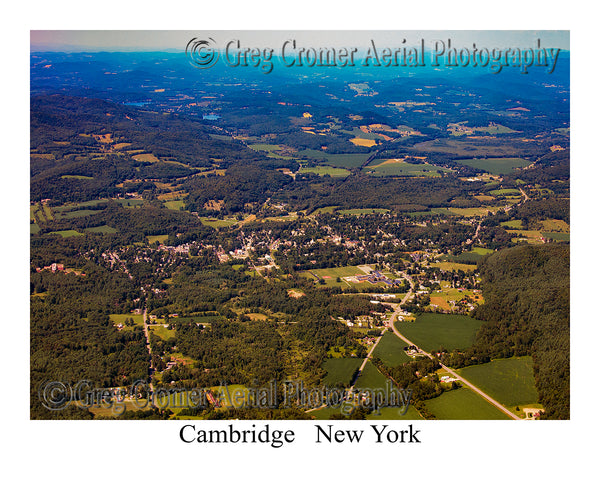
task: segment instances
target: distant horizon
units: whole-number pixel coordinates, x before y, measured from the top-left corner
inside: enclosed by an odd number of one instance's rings
[[[545,46],[570,52],[570,32],[566,30],[410,30],[399,31],[379,30],[303,30],[279,31],[241,30],[187,31],[183,30],[167,31],[92,30],[88,31],[56,30],[30,30],[30,53],[52,52],[71,53],[106,53],[155,52],[174,53],[183,52],[189,40],[195,37],[202,38],[215,37],[217,45],[222,46],[232,39],[239,39],[245,47],[278,47],[285,39],[294,38],[305,47],[358,47],[366,45],[371,39],[383,46],[413,46],[423,38],[430,42],[439,39],[443,40],[450,38],[457,47],[471,47],[473,43],[485,48],[501,48],[510,47],[531,48],[539,37]]]

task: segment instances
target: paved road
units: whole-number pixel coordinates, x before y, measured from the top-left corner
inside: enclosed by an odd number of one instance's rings
[[[154,405],[154,390],[153,381],[154,367],[152,358],[152,354],[150,341],[149,328],[147,320],[147,310],[148,309],[144,308],[143,315],[144,332],[146,339],[146,346],[148,350],[150,357],[150,381],[148,386],[151,400],[151,404]]]
[[[452,375],[487,401],[511,418],[519,421],[521,418],[511,412],[501,404],[488,395],[458,374],[452,369],[440,363],[441,368]],[[391,324],[394,333],[405,342],[409,345],[415,345],[414,342],[402,335],[396,328],[394,322],[395,316],[400,309],[398,306],[392,317]],[[417,346],[419,352],[439,362],[439,360]]]

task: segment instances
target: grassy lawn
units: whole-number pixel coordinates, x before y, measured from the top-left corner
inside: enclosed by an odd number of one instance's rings
[[[527,356],[493,360],[489,363],[467,367],[459,370],[459,374],[501,403],[507,406],[513,406],[534,403],[538,401],[538,396],[535,386],[533,371],[533,362],[531,357]]]
[[[113,324],[116,325],[120,324],[125,325],[125,321],[129,318],[133,319],[135,325],[143,326],[143,315],[139,314],[134,314],[130,313],[128,314],[110,314],[110,319]],[[133,330],[134,327],[124,326],[123,330]]]
[[[458,163],[487,171],[488,172],[495,175],[499,175],[511,173],[512,170],[516,168],[524,168],[532,163],[521,158],[511,157],[506,158],[475,158],[463,160],[457,160]]]
[[[176,331],[172,329],[170,330],[163,326],[149,326],[149,329],[155,334],[163,340],[166,341],[170,339],[175,337]]]
[[[452,315],[429,313],[417,315],[416,322],[403,322],[399,321],[395,322],[395,327],[412,342],[424,350],[430,352],[443,346],[448,350],[469,348],[473,343],[477,331],[483,323],[468,316],[462,315]]]
[[[359,358],[330,358],[325,360],[322,366],[327,372],[326,376],[323,380],[323,385],[334,386],[340,384],[348,387],[354,375],[362,363],[363,359]]]
[[[459,389],[445,392],[441,396],[425,401],[426,406],[429,411],[435,415],[437,419],[448,420],[501,420],[510,418],[471,390],[464,387]]]
[[[363,275],[364,273],[362,270],[355,266],[349,266],[345,267],[340,267],[321,269],[315,269],[307,271],[306,273],[314,274],[321,278],[328,279],[327,277],[334,280],[338,277],[345,277],[359,275]],[[309,278],[315,278],[311,274]]]
[[[386,366],[394,366],[411,361],[413,359],[404,353],[404,348],[408,345],[394,334],[390,332],[385,332],[382,338],[379,342],[373,354],[373,356],[381,359]]]

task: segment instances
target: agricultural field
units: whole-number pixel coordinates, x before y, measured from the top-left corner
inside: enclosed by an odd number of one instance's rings
[[[185,204],[184,200],[170,200],[164,202],[165,207],[171,210],[180,210],[185,208]]]
[[[209,217],[200,217],[201,223],[206,226],[210,226],[214,228],[224,228],[232,226],[237,224],[238,220],[234,218],[221,219]]]
[[[330,358],[325,360],[322,366],[327,372],[327,374],[323,380],[323,384],[329,386],[335,386],[339,384],[345,386],[349,385],[358,369],[363,361],[361,358]]]
[[[516,168],[523,168],[529,166],[532,162],[516,157],[500,157],[496,158],[476,158],[461,160],[457,160],[457,163],[480,169],[495,175],[502,175],[510,173]]]
[[[115,233],[118,231],[116,228],[111,227],[107,225],[102,225],[100,226],[87,228],[83,231],[93,233],[102,233],[106,234]]]
[[[439,268],[442,270],[447,271],[461,270],[467,272],[475,270],[477,267],[477,265],[459,263],[455,262],[443,261],[441,262],[432,263],[431,266]]]
[[[389,209],[381,208],[363,208],[359,209],[338,210],[336,213],[340,215],[350,215],[354,216],[374,214],[387,213],[389,212]]]
[[[504,159],[503,155],[511,156],[511,160],[525,161],[515,157],[521,152],[518,148],[512,145],[508,142],[496,142],[492,143],[484,137],[476,137],[466,140],[445,139],[443,138],[422,142],[414,145],[413,149],[419,152],[431,152],[448,153],[465,157],[473,156],[480,157],[492,157],[492,159]],[[496,173],[497,169],[493,163],[477,163],[486,166],[470,165],[476,168],[479,168],[496,174],[508,172],[500,172]],[[459,160],[458,163],[469,162],[473,160],[482,161],[486,159],[480,158],[467,160]],[[515,167],[512,165],[521,166],[526,166],[529,162],[524,165],[510,162],[510,169]],[[495,171],[488,170],[489,167]],[[505,170],[506,166],[502,168]]]
[[[87,180],[92,180],[95,178],[94,177],[79,175],[63,175],[59,178],[64,179],[68,179]]]
[[[533,359],[529,356],[497,359],[485,364],[471,366],[458,370],[459,374],[498,401],[506,406],[513,406],[530,404],[538,401],[538,395],[533,374]]]
[[[446,420],[507,420],[511,417],[509,417],[468,388],[464,387],[456,390],[452,390],[445,392],[440,396],[424,402],[428,410],[435,415],[437,419]]]
[[[441,172],[450,172],[451,170],[446,168],[433,165],[426,163],[417,164],[407,163],[402,159],[388,159],[378,164],[365,167],[366,171],[376,176],[441,176]]]
[[[387,382],[391,381],[385,377],[369,360],[357,380],[354,387],[358,390],[365,389],[386,389]]]
[[[65,230],[48,232],[47,234],[49,235],[53,234],[57,234],[64,238],[72,237],[77,236],[81,236],[85,235],[75,230],[70,229],[72,230]]]
[[[498,196],[514,196],[512,195],[520,196],[521,194],[520,190],[516,189],[506,188],[504,189],[498,189],[487,192],[491,195]]]
[[[501,226],[506,227],[510,229],[523,229],[522,220],[518,219],[520,220],[513,220],[509,221],[501,222]]]
[[[328,165],[336,167],[355,168],[360,167],[369,157],[371,153],[341,154],[329,154],[323,151],[310,149],[309,149],[298,152],[298,156],[303,156],[310,159],[317,159],[324,160]]]
[[[472,262],[476,262],[483,256],[493,253],[493,250],[480,247],[474,247],[469,251],[462,252],[458,255],[444,255],[438,258],[445,261],[459,263],[466,262],[470,263]]]
[[[139,162],[146,162],[153,163],[161,161],[153,154],[151,153],[142,153],[144,154],[140,154],[132,156],[133,159]]]
[[[328,175],[332,177],[346,177],[350,175],[349,171],[343,168],[338,168],[330,166],[316,166],[314,167],[304,167],[300,169],[298,173],[312,173],[317,175],[322,176]]]
[[[413,359],[404,352],[404,347],[409,346],[392,332],[385,332],[374,351],[372,356],[380,358],[385,365],[390,367],[411,361]]]
[[[550,232],[544,232],[544,236],[560,242],[569,242],[570,240],[570,233]]]
[[[397,330],[415,344],[424,350],[430,352],[443,347],[450,351],[454,349],[465,349],[469,347],[473,344],[476,333],[481,326],[481,322],[465,315],[451,315],[431,313],[425,313],[417,316],[416,322],[406,322],[396,321],[395,326]]]
[[[101,212],[101,210],[95,210],[84,209],[80,210],[71,210],[55,211],[56,219],[67,219],[78,218],[96,214]]]

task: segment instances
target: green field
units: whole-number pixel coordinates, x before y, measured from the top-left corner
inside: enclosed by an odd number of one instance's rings
[[[60,231],[56,231],[48,232],[48,234],[57,234],[64,238],[72,237],[77,236],[81,236],[85,235],[75,230],[62,230]]]
[[[498,189],[487,192],[488,194],[496,196],[508,196],[517,195],[517,196],[521,195],[521,194],[520,190],[516,189],[507,188],[503,189]]]
[[[349,171],[343,168],[338,168],[330,166],[317,166],[315,167],[302,168],[298,173],[311,173],[322,176],[327,175],[334,177],[346,177],[350,175]]]
[[[468,251],[462,252],[458,255],[445,255],[439,258],[450,263],[472,262],[476,262],[483,256],[493,253],[493,250],[479,247],[475,247]]]
[[[542,232],[544,236],[552,239],[556,241],[562,241],[569,242],[570,240],[570,233],[554,232]]]
[[[359,358],[330,358],[325,360],[322,366],[327,372],[327,374],[323,380],[323,384],[329,386],[335,386],[339,384],[343,386],[349,386],[350,383],[354,375],[362,363],[363,359]]]
[[[168,235],[154,235],[152,236],[148,236],[146,237],[149,244],[151,244],[155,242],[162,244],[168,239]]]
[[[69,179],[88,180],[92,180],[95,178],[90,176],[76,175],[63,175],[59,178],[64,179]]]
[[[143,315],[139,314],[134,314],[130,313],[128,314],[110,314],[109,316],[111,321],[114,325],[121,324],[125,325],[125,321],[129,318],[133,319],[135,325],[143,326]],[[123,330],[132,330],[134,327],[125,326]]]
[[[364,389],[386,389],[387,384],[390,380],[385,377],[377,368],[377,367],[373,365],[371,361],[368,361],[360,375],[357,380],[355,384],[355,388],[359,390]]]
[[[159,326],[151,326],[149,327],[150,331],[165,341],[175,337],[176,331],[173,329],[169,329],[161,325]]]
[[[210,226],[214,228],[218,228],[229,227],[238,223],[239,222],[235,218],[231,218],[221,219],[209,217],[200,217],[201,223],[206,226]]]
[[[507,406],[512,406],[530,404],[539,401],[533,374],[533,361],[531,357],[516,357],[493,360],[489,363],[471,366],[458,370],[459,374],[501,403]]]
[[[451,172],[449,169],[425,163],[423,164],[413,164],[402,161],[391,163],[385,163],[389,161],[385,160],[383,162],[376,165],[372,165],[365,167],[367,172],[371,173],[375,176],[440,176],[440,172]]]
[[[529,161],[515,157],[503,157],[501,158],[475,158],[463,160],[457,160],[458,163],[483,170],[495,175],[499,175],[511,173],[512,170],[516,168],[522,168],[532,164]]]
[[[86,228],[84,231],[86,232],[97,233],[116,233],[118,230],[112,227],[105,225],[100,225],[102,226]]]
[[[337,167],[356,168],[361,166],[368,158],[372,154],[368,153],[346,154],[329,154],[320,150],[307,149],[299,152],[297,155],[312,159],[318,159],[323,160],[329,165]]]
[[[378,213],[388,213],[390,209],[380,208],[364,208],[360,209],[339,210],[335,213],[342,215],[350,215],[355,216],[371,214]]]
[[[441,270],[448,271],[460,270],[465,271],[471,271],[476,269],[477,265],[457,263],[455,262],[441,261],[443,262],[432,263],[430,266],[440,268]]]
[[[66,219],[77,218],[91,215],[96,214],[101,212],[101,210],[95,210],[84,209],[80,210],[73,210],[59,211],[55,212],[57,219]]]
[[[396,321],[395,326],[401,334],[405,336],[416,345],[422,349],[429,352],[438,349],[443,346],[450,351],[454,349],[466,349],[472,345],[477,331],[481,326],[481,322],[465,315],[449,315],[430,313],[425,313],[417,316],[416,322],[406,322]]]
[[[424,402],[428,410],[435,415],[437,419],[446,420],[507,420],[510,418],[471,390],[465,387],[459,389],[447,391],[440,396]]]
[[[393,333],[389,332],[385,332],[374,351],[373,356],[381,359],[386,366],[395,366],[413,360],[403,351],[407,344]]]
[[[501,222],[501,226],[507,227],[511,229],[523,229],[522,220],[512,220],[510,221]]]
[[[169,201],[165,201],[164,203],[165,207],[171,210],[180,210],[185,207],[185,202],[182,200],[171,200]]]

